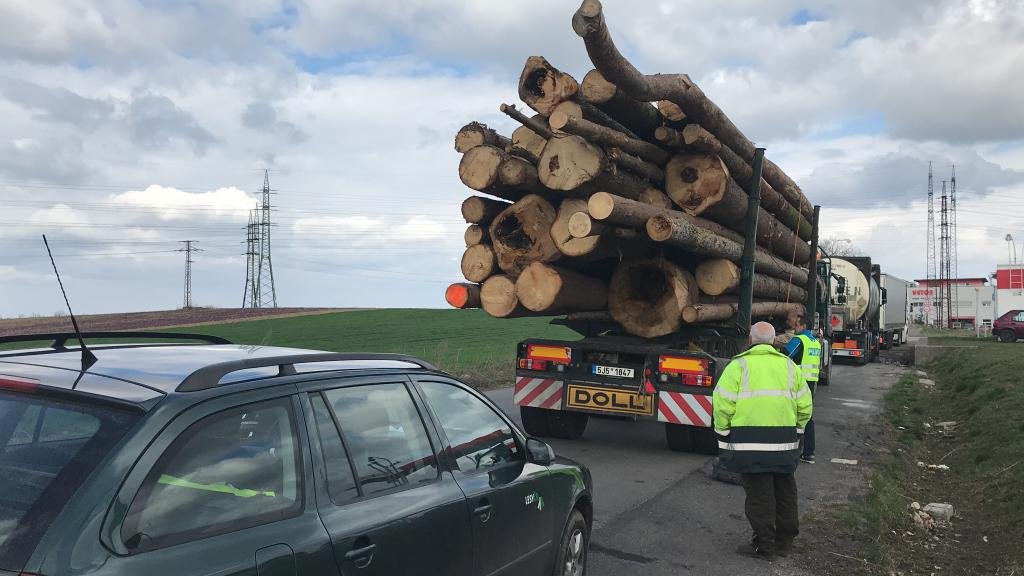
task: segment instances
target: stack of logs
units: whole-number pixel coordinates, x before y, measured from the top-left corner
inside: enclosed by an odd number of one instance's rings
[[[598,0],[586,0],[573,17],[573,29],[582,37],[595,68],[579,82],[537,55],[527,59],[519,81],[519,98],[536,113],[527,116],[513,105],[501,104],[500,110],[521,124],[508,138],[475,121],[458,130],[454,146],[463,156],[458,170],[462,183],[479,193],[464,200],[461,213],[468,223],[461,269],[468,282],[450,285],[445,299],[456,308],[481,307],[494,317],[547,316],[566,314],[611,318],[631,334],[651,338],[671,334],[685,324],[729,321],[736,314],[754,151],[753,145],[686,75],[642,75],[615,49]],[[760,184],[761,207],[757,213],[753,317],[783,316],[790,310],[800,310],[806,300],[813,208],[796,184],[776,165],[765,159]]]

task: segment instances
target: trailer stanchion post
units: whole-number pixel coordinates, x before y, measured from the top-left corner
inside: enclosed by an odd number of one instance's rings
[[[824,322],[824,317],[817,318],[816,313],[818,310],[817,302],[818,298],[818,275],[817,264],[818,246],[819,226],[820,206],[816,205],[813,210],[812,225],[811,252],[811,259],[808,265],[808,282],[806,287],[807,293],[807,319],[812,324],[808,327],[815,328],[819,328],[819,322]]]
[[[753,277],[755,265],[758,213],[760,206],[760,185],[765,148],[756,148],[752,165],[752,179],[749,196],[747,214],[746,233],[741,265],[741,289],[738,313],[736,322],[739,335],[748,335],[751,325],[751,313],[753,297]]]

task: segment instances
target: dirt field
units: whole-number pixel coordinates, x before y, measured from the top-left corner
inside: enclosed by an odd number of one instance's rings
[[[117,331],[189,326],[255,319],[307,315],[343,311],[342,309],[319,308],[234,309],[227,308],[196,308],[158,311],[77,316],[82,331]],[[67,332],[73,330],[68,316],[39,317],[0,319],[0,336],[42,333]]]

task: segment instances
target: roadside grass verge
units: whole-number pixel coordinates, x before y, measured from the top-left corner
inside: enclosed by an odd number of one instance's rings
[[[902,378],[885,397],[884,415],[893,437],[890,453],[872,474],[864,498],[838,512],[841,526],[859,542],[873,574],[978,574],[1005,576],[1024,573],[1024,455],[1024,346],[970,339],[978,348],[954,350],[924,368],[936,386],[923,386],[916,375]],[[914,523],[908,507],[910,503],[952,503],[955,515],[950,525],[929,530]],[[949,470],[928,469],[928,464],[949,466]]]

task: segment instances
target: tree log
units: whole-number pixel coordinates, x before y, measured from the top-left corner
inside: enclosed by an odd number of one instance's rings
[[[657,108],[665,120],[666,125],[673,128],[682,128],[687,122],[687,116],[679,106],[673,102],[666,100],[659,100],[657,103]]]
[[[551,236],[551,229],[556,217],[555,208],[540,196],[531,194],[524,197],[498,215],[491,224],[489,230],[498,266],[509,275],[516,277],[528,263],[536,261],[546,262],[558,259],[561,255]]]
[[[716,104],[712,102],[686,74],[664,75],[643,75],[620,53],[612,40],[604,19],[600,0],[585,0],[573,17],[573,29],[584,41],[591,60],[605,78],[636,99],[643,101],[668,100],[678,105],[689,119],[700,124],[716,136],[720,142],[734,151],[748,163],[753,161],[755,147]],[[799,188],[778,166],[766,159],[764,163],[764,178],[808,219],[812,216],[813,208]]]
[[[478,224],[471,224],[466,230],[464,234],[465,245],[468,247],[483,243],[489,243],[489,236],[486,228]]]
[[[500,183],[505,186],[526,192],[544,195],[550,192],[539,180],[537,169],[535,165],[521,158],[507,154],[499,167],[498,176]]]
[[[731,175],[744,191],[750,192],[753,172],[751,166],[728,147],[722,146],[714,136],[698,125],[689,125],[683,132],[684,145],[689,148],[719,155]],[[791,204],[762,178],[760,184],[761,207],[777,217],[788,228],[796,231],[802,240],[811,240],[811,226],[809,221]]]
[[[518,110],[516,106],[502,103],[499,107],[500,111],[522,124],[522,126],[528,129],[546,140],[553,135],[547,124],[547,117],[541,114],[537,114],[531,117],[528,117]],[[515,143],[513,137],[513,145]]]
[[[570,99],[578,92],[579,86],[577,82],[572,76],[557,69],[544,58],[539,56],[530,56],[527,60],[522,71],[519,82],[518,93],[521,100],[538,112],[544,115],[550,115],[556,106],[563,101]]]
[[[464,253],[461,262],[461,269],[464,277],[471,282],[477,283],[482,282],[491,276],[496,272],[496,260],[494,251],[490,245],[486,244],[478,244],[473,246],[468,247]]]
[[[647,102],[639,102],[626,94],[604,78],[598,70],[592,70],[584,77],[579,94],[583,100],[596,106],[627,127],[642,139],[651,140],[655,129],[662,124],[662,116],[656,107]]]
[[[666,147],[677,150],[682,150],[685,146],[681,132],[673,128],[666,126],[656,128],[654,136],[656,140]]]
[[[511,203],[479,196],[471,196],[462,203],[461,209],[462,214],[467,223],[478,224],[485,226],[489,225],[498,214],[512,205]]]
[[[538,162],[547,140],[539,135],[531,129],[524,126],[521,126],[512,132],[512,142],[509,148],[511,154],[513,149],[519,151],[521,156],[526,157],[527,154],[532,157],[534,165]],[[538,119],[544,116],[537,115]]]
[[[538,174],[541,183],[550,189],[571,192],[578,196],[585,196],[601,190],[615,190],[619,195],[631,198],[637,198],[649,187],[644,181],[630,174],[616,170],[602,150],[578,136],[566,134],[557,134],[548,141],[538,165]]]
[[[564,110],[557,110],[548,118],[549,126],[555,131],[561,131],[580,136],[593,143],[608,146],[613,146],[640,157],[644,160],[663,166],[670,158],[669,153],[657,146],[646,141],[629,137],[621,132],[572,115]]]
[[[661,215],[652,218],[647,222],[646,229],[649,236],[652,240],[669,244],[699,255],[715,258],[723,258],[739,263],[742,257],[743,243],[713,233],[709,229],[693,225],[687,218],[669,217]],[[787,281],[795,285],[805,284],[807,279],[807,270],[800,268],[773,256],[763,249],[759,249],[756,254],[755,270]]]
[[[502,148],[509,144],[510,140],[506,137],[499,134],[494,130],[479,122],[471,122],[460,129],[457,134],[455,140],[455,149],[462,154],[477,146],[484,145],[490,145]]]
[[[455,283],[446,288],[445,297],[448,304],[455,308],[462,309],[481,308],[480,288],[479,284]]]
[[[666,194],[659,190],[654,188],[648,188],[642,193],[638,199],[638,201],[667,210],[673,209],[673,204],[671,200]]]
[[[593,311],[604,310],[607,305],[607,283],[603,280],[584,275],[574,271],[556,267],[549,264],[535,262],[526,267],[516,282],[516,294],[521,304],[530,311],[552,314],[570,312]]]
[[[551,228],[551,236],[561,253],[567,256],[582,256],[594,252],[602,242],[602,238],[597,235],[589,235],[582,237],[576,237],[572,235],[568,225],[572,216],[587,209],[587,201],[580,199],[566,199],[559,205],[557,217]]]
[[[723,224],[741,233],[745,232],[749,197],[730,176],[720,157],[704,153],[684,153],[675,156],[666,167],[666,189],[670,197],[685,211]],[[757,243],[785,259],[800,264],[806,264],[810,256],[809,246],[794,232],[765,210],[758,208]]]
[[[512,318],[539,315],[528,310],[520,304],[516,295],[515,282],[509,277],[501,273],[490,278],[482,284],[480,294],[482,308],[491,316],[499,318]]]
[[[460,178],[465,185],[473,189],[506,198],[518,199],[527,193],[544,194],[549,192],[541,183],[537,176],[536,167],[523,159],[509,154],[504,150],[490,145],[482,145],[474,148],[465,153],[460,163],[459,170]]]
[[[624,169],[648,181],[653,184],[660,186],[664,184],[665,174],[663,170],[655,164],[651,163],[618,148],[610,147],[606,152],[608,159],[613,162],[619,167]]]
[[[741,280],[741,271],[737,264],[726,259],[711,259],[700,263],[693,272],[702,293],[714,296],[735,292],[739,289]],[[767,276],[763,274],[755,273],[753,277],[753,286],[754,296],[763,299],[771,299],[798,302],[806,301],[806,291],[802,288],[780,279]]]
[[[593,195],[588,201],[588,213],[593,219],[628,228],[645,229],[649,220],[657,216],[662,216],[668,218],[681,218],[693,226],[704,229],[712,233],[730,239],[742,245],[743,239],[741,235],[715,222],[674,210],[627,199],[604,192],[600,192]]]
[[[718,304],[699,304],[688,306],[683,310],[683,320],[688,324],[724,321],[735,317],[738,311],[738,303],[722,303]],[[754,302],[752,306],[752,318],[779,318],[787,316],[791,311],[798,311],[803,308],[801,304],[778,302]]]
[[[614,319],[629,333],[646,338],[655,338],[674,333],[681,325],[683,308],[698,301],[699,290],[692,274],[676,265],[663,259],[644,259],[624,262],[617,267],[612,277],[608,292],[608,307]]]
[[[594,221],[586,211],[580,211],[571,215],[568,221],[568,233],[574,238],[581,239],[597,237],[612,237],[627,240],[635,240],[640,239],[639,233],[633,229],[616,227],[602,222]],[[584,210],[586,206],[584,202]]]

